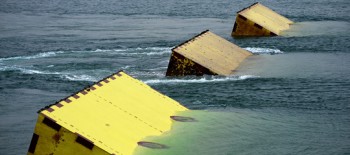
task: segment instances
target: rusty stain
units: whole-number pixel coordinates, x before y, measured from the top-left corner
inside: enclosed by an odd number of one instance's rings
[[[61,137],[62,136],[58,133],[57,133],[52,137],[56,144],[58,144]]]

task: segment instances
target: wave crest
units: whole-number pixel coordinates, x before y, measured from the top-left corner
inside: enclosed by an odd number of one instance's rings
[[[35,59],[48,57],[52,57],[57,55],[58,54],[64,53],[64,51],[56,51],[54,52],[47,52],[39,53],[34,55],[28,56],[20,56],[12,57],[4,58],[0,58],[0,61],[17,60],[24,60]]]
[[[148,47],[144,48],[136,47],[138,48],[134,48],[114,49],[100,49],[92,50],[72,51],[54,51],[39,53],[34,55],[24,56],[20,56],[4,58],[0,58],[0,61],[20,60],[26,60],[35,59],[58,56],[59,54],[63,54],[82,53],[105,53],[119,55],[145,55],[149,56],[154,55],[162,55],[171,53],[171,48],[173,47]]]
[[[278,49],[265,48],[253,47],[245,47],[247,48],[243,48],[255,54],[280,54],[284,53],[284,52]]]
[[[186,83],[205,83],[220,82],[233,81],[244,80],[252,78],[257,78],[257,76],[251,75],[241,75],[243,76],[239,76],[221,77],[215,77],[207,78],[205,77],[197,79],[158,79],[144,80],[143,82],[147,84],[169,84]]]

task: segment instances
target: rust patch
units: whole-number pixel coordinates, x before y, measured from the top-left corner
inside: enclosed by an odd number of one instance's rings
[[[56,144],[58,144],[61,137],[62,136],[58,133],[54,134],[56,135],[52,135],[54,136],[52,137]]]
[[[109,77],[113,80],[117,79],[113,76]]]
[[[110,82],[106,79],[102,81],[106,82],[104,83],[108,83]]]
[[[97,86],[102,87],[100,86],[104,86],[100,83],[97,83]]]

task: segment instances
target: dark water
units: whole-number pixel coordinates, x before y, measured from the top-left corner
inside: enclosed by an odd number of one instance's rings
[[[350,154],[350,7],[350,1],[344,0],[325,1],[327,0],[276,1],[264,0],[260,2],[296,22],[292,29],[284,33],[282,37],[232,39],[230,35],[236,12],[256,1],[226,1],[215,2],[207,0],[162,1],[150,0],[141,1],[129,0],[107,0],[103,1],[89,0],[52,1],[38,0],[1,0],[0,8],[0,154],[25,154],[29,144],[37,117],[36,111],[114,72],[122,69],[131,75],[147,83],[159,91],[175,99],[196,112],[181,114],[197,118],[198,122],[186,124],[176,123],[172,132],[161,138],[153,138],[154,140],[168,145],[171,149],[159,151],[145,150],[152,154],[315,154]],[[215,33],[254,53],[232,77],[215,77],[211,76],[199,77],[169,78],[164,77],[171,51],[171,48],[208,28]]]

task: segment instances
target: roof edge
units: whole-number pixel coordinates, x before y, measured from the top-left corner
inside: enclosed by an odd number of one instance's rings
[[[173,51],[177,48],[189,42],[202,35],[208,32],[210,32],[208,28],[207,30],[204,31],[199,34],[198,34],[190,39],[185,41],[185,42],[182,43],[178,45],[171,49]]]
[[[245,10],[250,8],[251,7],[255,5],[260,4],[259,2],[256,2],[251,5],[245,8],[244,8],[237,12],[237,14]]]
[[[70,97],[72,97],[82,91],[85,90],[90,89],[88,88],[95,86],[93,85],[97,85],[97,83],[99,83],[109,78],[122,72],[126,73],[123,71],[125,70],[120,70],[116,72],[98,81],[93,83],[94,84],[89,85],[78,91],[74,93],[73,94],[66,97],[52,104],[48,105],[43,108],[42,108],[38,111],[37,112],[37,113],[41,113],[41,112],[50,108],[50,107],[59,103],[62,101],[64,101]]]

